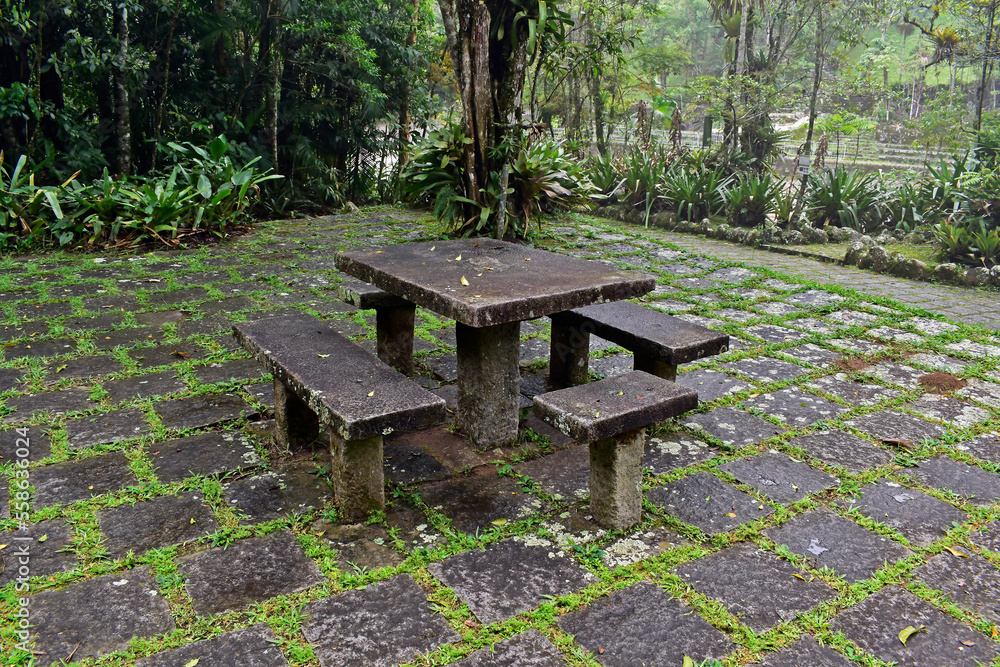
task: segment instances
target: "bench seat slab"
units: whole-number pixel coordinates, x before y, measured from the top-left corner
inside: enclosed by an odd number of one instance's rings
[[[697,407],[697,392],[643,371],[633,371],[596,382],[537,395],[534,399],[535,414],[579,442],[594,442],[682,414]]]
[[[259,320],[234,325],[234,335],[243,348],[251,354],[289,390],[305,402],[323,424],[345,441],[363,440],[401,430],[416,430],[439,423],[445,419],[445,401],[429,392],[340,335],[327,324],[306,315]]]

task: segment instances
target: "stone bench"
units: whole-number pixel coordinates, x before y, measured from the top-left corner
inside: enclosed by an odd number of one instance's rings
[[[590,461],[590,495],[591,509],[596,522],[605,528],[622,530],[638,524],[641,517],[641,497],[642,463],[646,427],[656,422],[682,414],[696,407],[698,403],[696,392],[642,371],[632,371],[623,375],[591,383],[538,395],[534,399],[534,411],[537,416],[577,441],[589,443]]]
[[[629,301],[614,301],[552,314],[550,353],[550,385],[560,387],[582,384],[588,382],[589,345],[590,335],[594,334],[631,351],[634,356],[634,369],[646,372],[671,381],[676,380],[676,365],[725,352],[729,345],[729,335],[706,328]]]
[[[233,328],[235,339],[274,376],[276,438],[279,444],[290,449],[304,446],[317,438],[321,424],[329,430],[334,501],[342,518],[351,521],[363,519],[373,510],[384,509],[383,436],[392,432],[421,429],[445,420],[445,401],[429,392],[342,336],[327,324],[307,315],[258,320],[236,324]]]
[[[363,310],[375,309],[376,313],[377,345],[377,355],[382,361],[404,373],[409,374],[413,372],[413,346],[415,311],[415,304],[384,291],[370,284],[357,281],[350,281],[338,285],[338,294],[340,299]]]

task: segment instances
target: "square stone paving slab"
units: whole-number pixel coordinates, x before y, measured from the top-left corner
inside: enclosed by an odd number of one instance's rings
[[[549,640],[536,629],[532,628],[520,634],[477,651],[465,659],[453,664],[453,667],[564,667],[566,663],[561,653]]]
[[[61,390],[31,394],[6,399],[6,407],[13,411],[9,414],[5,415],[1,421],[5,424],[22,423],[41,413],[49,417],[79,411],[90,410],[98,405],[89,398],[89,390],[81,387],[71,387]]]
[[[225,488],[225,497],[228,504],[247,516],[241,522],[245,524],[252,524],[305,512],[315,508],[322,508],[326,499],[332,499],[332,491],[328,481],[314,473],[315,465],[308,463],[288,463],[275,470],[234,481]]]
[[[758,667],[852,667],[857,664],[830,648],[819,644],[814,638],[807,636],[776,653],[768,654]]]
[[[996,433],[988,433],[971,440],[960,443],[957,447],[958,450],[964,451],[981,460],[1000,464],[1000,434]]]
[[[809,336],[805,333],[785,327],[767,324],[763,324],[749,327],[745,330],[747,334],[763,340],[768,343],[786,343],[798,341]],[[798,310],[794,308],[784,308],[782,304],[760,304],[755,309],[772,314],[782,315]],[[785,312],[771,312],[771,311],[780,310]]]
[[[315,651],[322,667],[350,667],[364,665],[374,667],[390,667],[407,662],[442,645],[459,641],[460,637],[442,617],[430,611],[424,591],[409,574],[404,574],[359,590],[353,590],[310,603],[302,611],[308,617],[303,626],[304,637],[316,647]]]
[[[591,652],[596,660],[607,667],[634,667],[638,665],[679,665],[685,655],[699,662],[708,659],[721,659],[737,647],[728,638],[706,622],[695,612],[650,582],[644,581],[612,593],[557,620],[562,630],[574,636],[575,641],[586,650]]]
[[[919,463],[916,468],[904,471],[911,478],[929,487],[948,490],[971,501],[977,505],[990,505],[1000,500],[1000,475],[954,460],[941,454]]]
[[[31,482],[35,490],[34,505],[36,509],[61,503],[68,504],[118,490],[136,484],[138,480],[130,468],[128,460],[122,452],[118,451],[107,454],[79,459],[73,459],[35,469],[31,472]]]
[[[747,408],[756,408],[768,415],[776,418],[793,428],[808,425],[826,419],[833,419],[850,409],[815,395],[806,393],[796,388],[787,388],[774,392],[766,393],[746,401],[743,405]]]
[[[664,528],[658,528],[639,532],[632,535],[618,540],[606,546],[601,559],[607,568],[612,569],[623,567],[651,558],[670,550],[689,544],[689,542],[678,534]]]
[[[204,384],[211,384],[227,382],[238,382],[243,383],[251,381],[259,381],[265,373],[264,369],[256,360],[239,359],[222,362],[218,362],[199,367],[194,370],[194,374],[198,381]]]
[[[1000,589],[1000,572],[992,562],[976,554],[968,554],[964,558],[945,551],[927,560],[925,564],[913,571],[912,576],[931,587],[943,592],[958,606],[973,612],[995,625],[1000,625],[1000,599],[997,594]],[[957,549],[963,553],[968,550]]]
[[[782,433],[785,429],[742,410],[730,407],[721,407],[706,413],[694,415],[685,419],[683,425],[695,431],[712,436],[726,445],[737,449],[763,441]]]
[[[712,458],[719,452],[719,448],[711,446],[683,431],[676,431],[647,438],[643,459],[643,467],[656,474],[664,474],[672,470],[693,465]]]
[[[789,441],[789,445],[804,449],[811,456],[826,463],[842,467],[851,474],[858,474],[865,470],[887,464],[894,460],[893,455],[868,441],[846,432],[834,430],[835,431],[820,431],[812,434],[801,436]]]
[[[135,662],[136,667],[177,667],[191,664],[196,660],[198,665],[214,667],[284,667],[288,664],[278,645],[279,641],[267,623],[263,622],[245,628],[225,633],[212,638],[152,655]]]
[[[20,459],[25,459],[32,463],[39,461],[51,455],[51,440],[43,426],[30,426],[25,429],[9,429],[0,431],[0,464],[5,464],[15,462]]]
[[[26,526],[15,531],[0,533],[0,544],[4,544],[6,548],[0,549],[0,587],[20,576],[41,577],[72,570],[77,566],[77,557],[73,548],[71,527],[62,519],[50,519]],[[27,570],[26,574],[20,571],[22,566]]]
[[[941,437],[945,431],[945,427],[925,421],[913,416],[895,411],[882,411],[868,414],[846,421],[846,425],[866,433],[877,440],[896,439],[908,441],[915,444],[923,440],[935,440]]]
[[[759,383],[767,383],[778,382],[793,379],[810,372],[810,369],[785,361],[768,357],[751,357],[739,361],[723,364],[721,368],[742,374]]]
[[[143,411],[137,409],[116,411],[88,417],[67,421],[65,427],[67,435],[68,447],[73,450],[132,439],[146,434],[149,430],[149,426]]]
[[[193,599],[192,606],[197,615],[216,614],[236,609],[280,595],[290,594],[324,582],[325,578],[291,533],[280,531],[264,537],[254,537],[240,540],[224,548],[213,548],[178,559],[178,571],[185,577],[187,590]]]
[[[116,403],[132,399],[144,399],[153,397],[178,393],[187,389],[187,384],[183,379],[176,377],[176,371],[170,370],[105,382],[103,387],[108,393],[112,401]]]
[[[364,524],[338,524],[319,520],[310,529],[313,534],[326,540],[329,546],[336,550],[337,563],[340,568],[348,572],[371,570],[386,567],[396,567],[406,558],[393,547],[393,541],[385,526]]]
[[[429,571],[446,585],[454,589],[459,598],[468,605],[470,610],[482,623],[489,624],[503,621],[538,606],[548,596],[561,596],[577,591],[597,581],[596,577],[584,569],[563,552],[544,540],[530,545],[516,538],[511,538],[488,546],[484,550],[474,549],[454,556],[428,566]]]
[[[969,385],[964,388],[957,391],[956,395],[967,398],[987,406],[995,410],[1000,411],[1000,384],[983,381],[975,378],[969,379]]]
[[[822,368],[828,367],[842,357],[840,353],[809,343],[795,347],[781,350],[781,354],[794,358],[798,361]]]
[[[260,460],[251,443],[241,434],[235,431],[214,431],[157,443],[148,447],[153,468],[160,481],[166,483],[178,481],[194,474],[209,476],[259,466]]]
[[[890,564],[912,555],[911,551],[893,540],[875,533],[825,508],[820,508],[795,517],[783,524],[763,531],[764,535],[779,545],[787,545],[789,550],[812,560],[817,568],[830,567],[851,583],[869,578],[886,563]]]
[[[707,472],[701,472],[652,490],[646,494],[650,501],[684,522],[695,526],[709,534],[726,532],[742,524],[769,515],[774,511],[772,507],[758,501]]]
[[[385,478],[397,484],[414,484],[444,480],[451,476],[449,470],[435,458],[424,450],[403,439],[393,439],[384,441],[383,464]]]
[[[252,409],[241,397],[230,394],[210,394],[159,402],[154,405],[154,410],[160,417],[165,429],[182,430],[212,426],[237,419],[253,413]]]
[[[722,465],[719,469],[732,475],[740,482],[754,488],[762,494],[779,503],[789,503],[804,499],[810,494],[820,492],[838,485],[841,480],[811,467],[805,463],[776,452],[769,452],[763,454],[733,461]]]
[[[952,397],[933,394],[927,394],[905,407],[927,418],[945,422],[952,428],[968,428],[990,419],[991,415],[989,411],[964,401],[959,400]]]
[[[451,519],[453,527],[467,533],[489,528],[492,522],[501,519],[516,521],[542,510],[544,506],[541,500],[525,491],[510,478],[497,476],[495,470],[480,468],[467,475],[458,476],[444,482],[425,486],[418,491],[426,504]]]
[[[892,384],[909,389],[920,389],[919,378],[927,374],[926,372],[906,365],[889,362],[883,362],[865,371],[874,376],[887,383]]]
[[[674,572],[695,589],[709,597],[717,599],[737,618],[757,633],[765,632],[779,623],[792,621],[800,614],[837,595],[825,582],[802,575],[799,568],[749,543],[739,544],[675,568]]]
[[[848,498],[842,502],[848,509],[857,509],[864,515],[896,530],[917,546],[925,546],[937,540],[952,528],[952,522],[963,522],[966,518],[966,513],[949,504],[920,492],[886,480],[880,480],[876,483],[863,487],[860,498]]]
[[[717,399],[729,394],[747,389],[752,385],[715,370],[707,369],[700,369],[679,374],[676,383],[698,392],[699,403],[706,403]]]
[[[167,601],[159,594],[153,574],[148,567],[140,567],[133,570],[109,574],[76,583],[59,590],[47,590],[32,596],[30,605],[37,664],[44,666],[100,656],[126,648],[133,637],[150,637],[174,631],[174,623]]]
[[[1000,645],[907,591],[894,586],[887,586],[834,618],[831,623],[831,630],[843,632],[847,638],[882,661],[893,662],[901,667],[972,667],[988,663],[1000,653]],[[925,629],[912,635],[903,646],[899,639],[899,632],[910,626]]]
[[[993,521],[981,528],[970,536],[970,541],[977,546],[983,549],[988,553],[996,555],[1000,555],[1000,522]]]
[[[540,484],[545,492],[559,499],[574,500],[588,496],[590,472],[589,446],[581,445],[567,448],[531,461],[515,466],[515,470],[520,474],[530,477]]]
[[[51,363],[47,368],[49,373],[42,381],[47,385],[53,385],[64,380],[87,380],[103,377],[124,370],[124,366],[118,361],[106,355],[97,355]]]
[[[157,549],[193,540],[217,530],[218,524],[211,509],[199,494],[189,492],[178,496],[163,496],[131,505],[122,505],[115,508],[99,510],[97,514],[98,523],[105,536],[104,545],[111,558],[119,558],[131,551],[140,556],[150,549]]]

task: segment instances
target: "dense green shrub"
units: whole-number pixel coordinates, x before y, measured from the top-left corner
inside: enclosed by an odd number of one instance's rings
[[[713,168],[700,165],[679,165],[668,171],[660,186],[660,198],[677,214],[679,219],[690,221],[700,220],[709,215],[722,213],[726,206],[726,192],[732,182],[732,177],[725,176],[721,168]]]
[[[254,166],[258,157],[239,168],[228,156],[229,146],[224,136],[219,136],[205,149],[188,144],[173,146],[182,159],[165,175],[127,179],[112,179],[106,170],[99,180],[87,185],[79,183],[74,176],[59,186],[39,186],[34,184],[34,174],[26,172],[26,158],[22,155],[8,175],[0,156],[0,247],[27,244],[57,243],[63,245],[112,243],[124,246],[153,239],[173,247],[185,236],[206,232],[221,236],[234,225],[244,222],[261,183],[281,177],[258,172]]]
[[[977,266],[992,267],[1000,263],[1000,231],[988,227],[983,220],[965,220],[952,223],[944,222],[935,225],[934,230],[939,252],[942,258],[948,261]]]
[[[763,225],[771,214],[775,213],[777,207],[779,190],[781,182],[776,180],[768,171],[758,174],[752,172],[738,178],[726,194],[729,222],[735,226],[754,227]]]
[[[866,233],[876,230],[883,223],[884,213],[884,201],[877,174],[837,167],[833,169],[810,176],[809,189],[805,209],[806,214],[811,223],[817,226],[831,225],[850,228]]]

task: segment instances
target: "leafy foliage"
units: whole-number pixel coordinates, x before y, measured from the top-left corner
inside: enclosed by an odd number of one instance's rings
[[[883,197],[876,174],[838,167],[834,169],[810,176],[810,189],[806,205],[806,213],[810,221],[817,226],[831,225],[850,228],[863,232],[868,232],[877,228],[883,220]]]
[[[680,218],[690,221],[699,220],[711,214],[718,214],[725,210],[727,190],[732,182],[732,177],[725,176],[721,168],[713,168],[703,165],[680,165],[669,171],[660,187],[660,197]]]
[[[726,194],[729,219],[733,225],[752,227],[763,225],[769,215],[774,213],[776,209],[779,184],[768,171],[761,174],[751,173],[737,179],[733,186]]]

